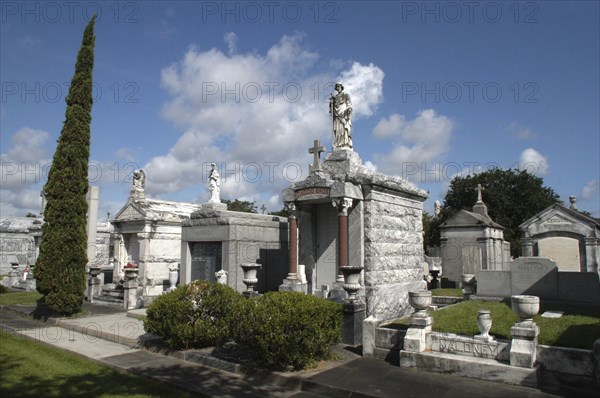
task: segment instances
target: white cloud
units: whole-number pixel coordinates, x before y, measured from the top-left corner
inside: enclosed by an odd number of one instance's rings
[[[520,164],[519,170],[525,170],[531,174],[539,176],[543,176],[548,174],[550,167],[547,158],[541,154],[536,150],[532,148],[526,148],[521,154],[519,160]]]
[[[511,122],[507,129],[509,131],[513,133],[517,139],[522,140],[530,140],[536,137],[537,135],[531,128],[523,126],[516,122]]]
[[[256,51],[245,53],[233,53],[230,45],[228,54],[214,48],[204,51],[191,47],[180,61],[162,70],[161,81],[171,98],[163,107],[163,116],[181,127],[183,133],[174,146],[164,153],[151,159],[144,167],[147,174],[147,190],[150,195],[161,195],[197,187],[200,201],[208,199],[206,177],[210,162],[217,162],[222,177],[221,197],[265,202],[276,207],[272,202],[288,184],[306,177],[311,159],[307,151],[315,138],[329,143],[327,95],[337,77],[342,77],[345,88],[355,103],[355,116],[366,116],[372,113],[382,100],[382,86],[383,72],[375,65],[348,64],[348,70],[317,71],[319,55],[306,47],[303,42],[303,33],[283,37],[263,54]],[[227,34],[225,40],[229,45],[235,42],[233,35]]]
[[[354,62],[349,70],[343,71],[340,76],[340,81],[343,83],[345,91],[351,93],[351,98],[353,105],[353,114],[355,117],[368,116],[372,115],[375,111],[378,104],[382,102],[383,98],[383,86],[384,72],[372,63],[368,65],[362,65],[358,62]]]
[[[48,140],[50,136],[46,131],[38,130],[26,127],[17,131],[11,138],[13,145],[7,152],[0,154],[0,160],[1,166],[3,202],[7,201],[8,195],[6,191],[18,192],[24,190],[29,189],[34,185],[39,183],[45,180],[50,164],[49,156],[46,146]]]
[[[386,154],[375,154],[379,171],[408,178],[414,181],[420,180],[424,182],[426,178],[439,178],[429,171],[437,169],[430,164],[437,161],[447,153],[450,147],[450,141],[455,125],[451,119],[443,115],[439,115],[432,108],[418,112],[415,118],[408,121],[404,115],[394,114],[387,118],[382,118],[372,131],[376,137],[389,138],[394,142],[392,151]]]
[[[599,183],[598,179],[593,179],[589,181],[588,181],[586,185],[583,188],[581,192],[581,197],[584,199],[591,199],[597,195],[599,188]]]
[[[231,55],[235,54],[237,51],[237,42],[238,36],[233,32],[229,32],[224,35],[224,40],[227,45],[228,49],[228,54]]]

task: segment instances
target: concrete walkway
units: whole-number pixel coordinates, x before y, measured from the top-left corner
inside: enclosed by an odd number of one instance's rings
[[[434,397],[439,398],[462,397],[525,397],[536,398],[566,396],[585,397],[582,392],[564,391],[544,392],[540,390],[401,368],[379,360],[361,357],[346,350],[339,349],[343,356],[342,360],[323,363],[318,369],[294,373],[268,372],[258,372],[252,375],[241,375],[179,359],[172,355],[182,357],[179,352],[163,355],[138,348],[138,339],[146,337],[141,319],[136,318],[144,314],[144,310],[137,310],[129,314],[117,308],[86,304],[85,309],[90,316],[75,319],[53,318],[47,309],[24,306],[0,307],[0,325],[3,329],[49,345],[85,356],[109,366],[149,377],[187,389],[202,397],[283,397],[306,398],[341,397]],[[34,321],[31,315],[46,321]]]

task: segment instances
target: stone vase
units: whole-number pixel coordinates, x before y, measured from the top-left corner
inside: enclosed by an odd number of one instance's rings
[[[89,269],[89,273],[92,278],[96,278],[101,272],[101,268],[98,266],[90,266]]]
[[[475,336],[476,339],[486,341],[488,342],[493,340],[493,337],[488,334],[492,326],[492,318],[490,310],[479,310],[477,316],[477,323],[480,333],[479,335]]]
[[[244,263],[240,265],[243,270],[244,274],[243,282],[247,287],[247,291],[253,292],[255,286],[258,282],[257,276],[257,272],[263,265],[256,263]]]
[[[344,279],[342,286],[348,294],[348,301],[357,301],[357,293],[361,286],[359,282],[360,280],[360,275],[364,267],[356,266],[343,266],[339,268],[343,275]]]
[[[527,295],[512,295],[511,298],[511,305],[513,312],[515,312],[520,319],[521,322],[526,321],[532,322],[534,316],[538,314],[539,310],[539,305],[540,301],[539,297],[535,296]]]
[[[168,290],[170,291],[175,290],[177,281],[178,281],[179,275],[179,273],[177,269],[170,269],[169,274],[169,281],[170,285]]]
[[[419,291],[409,292],[409,303],[416,311],[414,315],[420,317],[424,317],[428,316],[426,311],[428,307],[431,305],[432,299],[431,291],[427,291]]]
[[[128,281],[132,281],[137,279],[139,272],[139,268],[124,268],[125,276],[125,277]]]

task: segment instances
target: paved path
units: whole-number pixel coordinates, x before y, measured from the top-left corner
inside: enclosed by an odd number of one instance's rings
[[[53,346],[85,356],[110,366],[149,377],[187,389],[202,397],[279,397],[308,398],[339,397],[376,397],[380,398],[421,397],[452,398],[475,397],[497,398],[504,397],[540,398],[564,396],[585,397],[581,392],[573,393],[566,391],[550,393],[535,389],[400,368],[379,360],[364,358],[348,353],[342,361],[328,362],[316,370],[292,373],[259,373],[249,376],[244,376],[136,348],[136,340],[145,334],[141,320],[130,316],[121,310],[94,305],[85,305],[91,316],[74,319],[53,319],[44,309],[22,306],[0,307],[0,326],[4,329]],[[45,323],[31,319],[31,313],[42,319],[49,319]],[[129,315],[138,316],[143,315],[143,310],[138,310]]]

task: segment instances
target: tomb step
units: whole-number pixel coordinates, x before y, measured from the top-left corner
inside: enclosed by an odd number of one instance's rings
[[[123,298],[101,295],[103,296],[100,296],[94,297],[94,303],[103,305],[107,305],[121,307],[121,308],[124,306],[124,302]]]
[[[102,296],[104,296],[109,297],[107,296],[123,299],[124,295],[124,291],[121,287],[121,289],[116,288],[118,289],[103,289],[102,292]]]
[[[422,352],[418,353],[405,351],[400,351],[400,367],[411,367],[427,371],[450,374],[465,377],[537,388],[540,377],[540,367],[526,368],[512,366],[507,363],[491,359],[463,356],[439,352]]]

